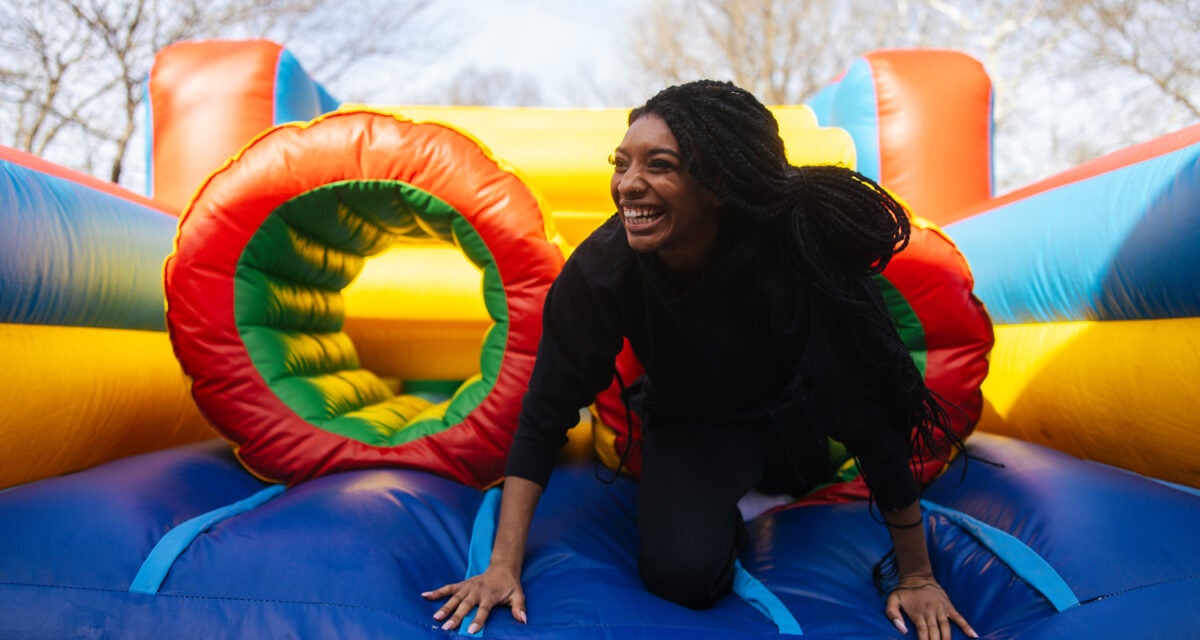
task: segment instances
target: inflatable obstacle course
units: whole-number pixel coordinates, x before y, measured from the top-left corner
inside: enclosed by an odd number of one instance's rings
[[[197,402],[219,432],[231,425],[260,440],[248,446],[216,439],[186,446],[152,443],[156,451],[7,489],[0,502],[0,637],[329,636],[444,638],[420,592],[479,571],[478,552],[487,547],[495,493],[483,492],[492,453],[475,438],[445,455],[455,463],[444,468],[402,458],[419,446],[432,453],[462,430],[450,421],[403,443],[409,423],[465,386],[491,392],[466,380],[486,370],[494,327],[514,317],[499,230],[476,233],[495,261],[502,295],[460,221],[480,230],[471,208],[438,190],[479,178],[455,167],[423,182],[397,168],[456,156],[442,148],[393,144],[363,155],[356,132],[433,126],[449,148],[491,158],[478,172],[537,194],[544,187],[538,224],[520,224],[518,235],[554,261],[571,250],[571,237],[606,216],[604,160],[624,129],[618,114],[559,110],[472,110],[478,129],[455,122],[465,111],[406,117],[404,109],[348,108],[319,120],[313,112],[294,125],[225,123],[247,133],[212,166],[173,175],[192,195],[172,254],[173,223],[153,238],[160,256],[149,269],[159,315],[154,357],[174,363],[165,379],[184,385],[180,365],[194,377]],[[969,226],[1003,218],[1004,198],[923,227],[910,269],[886,273],[896,314],[912,347],[925,346],[925,375],[958,377],[959,404],[977,413],[964,418],[969,450],[1005,467],[955,460],[945,469],[931,469],[922,500],[935,573],[965,615],[986,638],[1062,638],[1186,634],[1199,628],[1200,558],[1188,535],[1200,525],[1198,491],[1160,480],[1190,458],[1155,455],[1164,440],[1130,438],[1130,429],[1097,429],[1114,465],[1131,469],[1144,457],[1163,462],[1147,477],[985,430],[998,417],[1014,429],[1031,419],[990,385],[1027,377],[1029,362],[1055,362],[1073,337],[987,362],[988,322],[978,303],[1004,305],[994,286],[1002,272],[974,266],[989,237],[1010,248],[1037,227],[997,223],[974,236]],[[535,516],[523,579],[530,605],[528,626],[497,612],[482,635],[507,638],[760,638],[799,633],[816,638],[900,637],[882,614],[883,597],[869,582],[870,567],[888,550],[887,533],[849,481],[825,500],[812,499],[754,518],[735,593],[707,611],[686,610],[649,595],[636,574],[635,478],[601,483],[591,462],[559,467]],[[849,101],[895,117],[897,88],[929,94],[903,104],[977,104],[983,85],[956,83],[912,82],[909,51],[868,54],[871,100]],[[263,44],[189,43],[189,63],[151,85],[152,94],[206,72],[204,51],[260,69],[237,77],[272,83],[273,115],[291,87],[320,96],[307,77],[281,82],[288,56]],[[559,124],[606,117],[613,140],[585,165],[519,160],[522,144],[499,151],[507,124],[488,131],[488,113],[496,124],[525,119],[524,151],[573,150]],[[1013,395],[1044,401],[1037,435],[1085,431],[1079,406],[1051,398],[1080,377],[1057,377]],[[0,289],[0,309],[37,297],[53,261],[4,245],[5,270],[27,274]],[[1162,197],[1134,218],[1138,252],[1190,252],[1187,224],[1165,236],[1151,231],[1186,207],[1161,207]],[[1161,194],[1186,194],[1194,185],[1186,154],[1145,174]],[[2,430],[60,450],[88,449],[84,439],[57,438],[45,413],[25,412],[26,431]],[[94,439],[118,441],[124,432],[100,421],[108,404],[80,403],[68,420]],[[13,374],[10,405],[35,397],[64,398],[47,377]],[[578,175],[599,209],[567,204],[569,178],[555,196],[549,169]],[[1027,200],[1047,220],[1087,192],[1077,188]],[[986,159],[986,127],[978,123],[944,134]],[[91,287],[67,287],[51,298],[74,308],[98,309]],[[933,80],[939,58],[962,71],[960,53],[921,52],[921,77]],[[1168,421],[1113,410],[1110,421],[1157,433]],[[1137,371],[1194,366],[1193,352],[1179,348],[1169,361],[1142,360]],[[862,129],[830,134],[854,145],[834,154],[846,163],[863,155]],[[103,371],[91,378],[142,391],[156,382]],[[599,397],[595,409],[601,453],[620,425],[606,418]],[[1139,291],[1164,289],[1163,271],[1141,270]],[[894,169],[925,167],[918,155],[887,155]],[[437,198],[459,213],[438,216],[413,202]],[[134,280],[148,269],[135,260],[108,263]],[[16,200],[37,190],[24,174],[9,183]],[[262,463],[296,474],[287,486],[255,477],[274,473]],[[51,233],[17,225],[22,248]],[[192,136],[186,110],[173,110],[173,131]],[[944,179],[977,182],[991,172],[975,167]],[[921,215],[919,197],[886,180]],[[327,124],[356,122],[322,143]],[[1000,324],[995,352],[1008,348],[1008,325]],[[1141,189],[1136,181],[1114,180],[1114,193]],[[147,203],[127,197],[122,217]],[[25,225],[40,213],[24,213],[7,224]],[[66,471],[40,463],[39,478]],[[170,424],[148,414],[144,429]],[[146,402],[172,406],[169,392]],[[346,463],[368,449],[376,459]],[[331,446],[305,449],[306,437]],[[46,371],[71,371],[66,359]],[[239,95],[230,81],[222,100]],[[1172,436],[1182,450],[1195,440]],[[829,112],[813,104],[821,125]],[[225,113],[262,114],[250,107]],[[204,114],[203,99],[187,105]]]

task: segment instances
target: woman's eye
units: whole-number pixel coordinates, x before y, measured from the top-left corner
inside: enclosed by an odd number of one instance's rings
[[[614,156],[610,156],[608,160],[609,164],[613,166],[615,171],[623,171],[627,168],[628,164],[626,160]]]
[[[652,160],[648,165],[650,169],[658,171],[669,171],[674,169],[674,165],[670,162],[666,160]]]

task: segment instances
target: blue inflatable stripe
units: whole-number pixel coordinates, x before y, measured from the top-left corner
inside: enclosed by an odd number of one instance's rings
[[[160,211],[81,184],[0,159],[0,323],[98,327],[165,331],[161,266],[171,250],[177,219]]]
[[[1014,573],[1046,598],[1060,612],[1079,606],[1080,602],[1063,578],[1035,551],[1010,534],[963,513],[922,499],[921,504],[928,511],[942,515],[961,528],[986,547],[1011,569]]]
[[[878,179],[881,171],[878,104],[873,72],[869,63],[865,58],[857,58],[850,66],[844,76],[839,82],[824,89],[814,100],[815,104],[814,110],[821,126],[835,126],[846,130],[855,142],[857,161],[857,171],[873,179]]]
[[[273,121],[276,125],[289,122],[307,121],[336,108],[336,101],[319,85],[311,78],[292,54],[284,48],[281,52],[276,68]]]
[[[468,561],[465,579],[481,574],[488,567],[495,536],[501,493],[501,487],[493,487],[486,492],[473,524],[472,534],[468,550]],[[466,631],[474,620],[476,611],[474,610],[460,622],[459,634],[480,638],[483,634],[483,628],[471,634]]]
[[[769,618],[777,627],[780,634],[789,635],[803,635],[801,627],[779,598],[748,572],[739,561],[735,561],[735,573],[733,585],[733,591],[736,595]]]
[[[257,507],[284,492],[285,485],[272,485],[242,500],[195,517],[184,522],[172,529],[160,539],[144,561],[129,588],[129,592],[152,595],[157,593],[171,568],[177,559],[197,537],[219,522]]]
[[[997,325],[1063,321],[1163,319],[1200,316],[1200,242],[1200,143],[1041,193],[946,226],[945,230],[970,263],[975,280],[975,293],[986,305]]]
[[[154,174],[154,126],[145,126],[144,141],[145,142],[143,151],[145,167],[145,184],[143,194],[153,198]],[[143,109],[143,123],[154,123],[153,101],[151,98],[150,75],[147,74],[141,85]]]
[[[826,86],[819,91],[810,99],[806,103],[813,112],[819,125],[826,126],[832,121],[833,115],[832,111],[834,96],[837,90],[837,84]]]
[[[322,113],[328,113],[337,110],[340,106],[341,102],[330,94],[323,85],[317,84],[317,88],[319,100],[319,108]]]

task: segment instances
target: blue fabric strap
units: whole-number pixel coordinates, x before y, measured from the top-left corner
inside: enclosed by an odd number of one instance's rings
[[[184,522],[167,532],[158,542],[141,565],[129,588],[130,593],[156,594],[176,560],[196,538],[214,525],[228,518],[250,510],[266,502],[285,491],[284,485],[272,485],[242,500],[194,517]]]
[[[1010,534],[959,511],[922,500],[921,505],[929,511],[942,515],[961,528],[986,547],[998,558],[1013,570],[1015,574],[1048,599],[1058,612],[1079,606],[1079,600],[1061,576],[1035,551]]]
[[[735,559],[735,572],[733,586],[733,592],[746,602],[769,618],[777,627],[780,634],[791,635],[803,635],[801,628],[791,613],[784,605],[779,598],[748,572],[739,561]]]
[[[494,487],[486,491],[474,521],[468,551],[466,575],[464,579],[468,579],[484,572],[488,567],[495,536],[501,492],[501,487]],[[474,633],[466,633],[475,617],[477,610],[472,610],[460,623],[459,634],[474,637],[482,637],[483,628]]]

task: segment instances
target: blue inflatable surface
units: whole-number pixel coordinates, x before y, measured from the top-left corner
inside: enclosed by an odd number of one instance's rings
[[[487,525],[486,494],[419,471],[376,470],[335,474],[288,489],[262,483],[245,472],[220,440],[130,458],[0,492],[0,638],[86,638],[339,637],[449,638],[430,618],[437,607],[419,593],[467,575],[469,549],[491,541],[471,540],[478,516]],[[1193,637],[1200,632],[1200,496],[1193,490],[1165,484],[1016,440],[980,433],[970,439],[970,450],[1006,467],[957,462],[924,493],[926,519],[935,571],[961,611],[986,638],[1099,638]],[[882,614],[885,598],[870,584],[870,568],[888,549],[887,533],[862,503],[799,506],[762,515],[751,522],[752,543],[740,559],[750,584],[706,612],[687,610],[646,593],[636,571],[635,483],[623,477],[610,486],[597,480],[590,465],[573,465],[557,470],[534,520],[524,578],[529,604],[529,625],[520,625],[504,611],[496,611],[482,636],[500,638],[765,638],[793,632],[812,638],[900,638]]]

